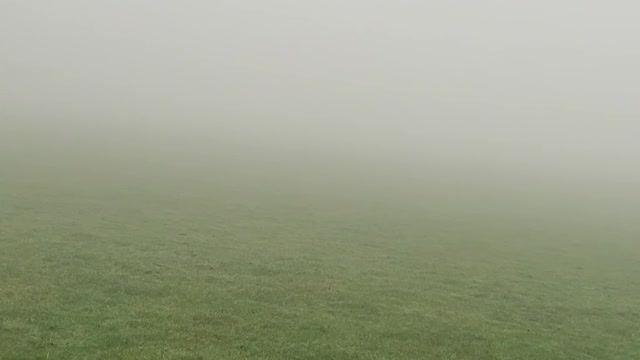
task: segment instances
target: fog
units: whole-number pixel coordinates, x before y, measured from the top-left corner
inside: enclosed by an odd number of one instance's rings
[[[467,1],[225,1],[154,1],[132,0],[96,1],[4,1],[0,3],[0,127],[5,160],[12,157],[14,163],[30,156],[94,156],[92,164],[130,157],[146,163],[155,158],[167,167],[222,162],[292,171],[318,165],[313,176],[331,176],[362,167],[371,181],[391,178],[427,188],[429,181],[505,186],[511,184],[521,189],[539,186],[612,194],[621,205],[637,194],[640,121],[640,108],[637,103],[640,57],[638,12],[640,5],[631,1]]]

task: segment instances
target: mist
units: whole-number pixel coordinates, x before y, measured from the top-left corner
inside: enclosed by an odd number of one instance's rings
[[[232,0],[0,0],[0,359],[634,359],[640,354],[640,222],[640,105],[639,2],[621,0],[455,1],[433,0]]]
[[[59,1],[4,1],[0,6],[0,130],[5,154],[13,153],[13,163],[35,158],[59,161],[71,159],[93,167],[121,166],[128,161],[133,171],[145,172],[143,164],[156,163],[170,173],[199,168],[198,177],[207,177],[220,163],[236,170],[236,177],[286,173],[300,181],[351,181],[351,189],[377,183],[392,193],[401,187],[411,194],[433,191],[441,184],[512,192],[510,196],[526,190],[606,197],[617,207],[637,195],[640,167],[634,166],[640,152],[637,95],[640,49],[635,38],[640,29],[634,15],[640,8],[632,1],[540,1],[525,4],[498,0],[458,3],[439,1],[244,1],[123,1],[93,2],[67,0]]]

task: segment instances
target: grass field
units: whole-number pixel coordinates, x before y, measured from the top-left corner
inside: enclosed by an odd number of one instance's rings
[[[640,357],[640,255],[637,232],[622,227],[572,218],[561,210],[549,217],[519,216],[506,211],[482,212],[492,205],[479,203],[473,212],[446,203],[454,192],[429,200],[404,203],[390,196],[328,192],[301,192],[302,187],[249,186],[253,181],[217,183],[203,178],[190,182],[148,175],[142,177],[56,172],[30,173],[17,167],[0,178],[0,359],[581,359],[632,360]],[[212,173],[210,180],[225,177]]]

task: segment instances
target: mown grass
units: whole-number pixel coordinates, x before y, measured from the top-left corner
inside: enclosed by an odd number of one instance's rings
[[[634,360],[640,353],[640,265],[636,233],[584,222],[580,227],[572,223],[515,220],[505,214],[476,217],[462,211],[438,212],[438,208],[407,206],[382,199],[357,200],[341,194],[304,197],[270,189],[251,192],[237,186],[164,186],[161,179],[90,181],[86,178],[3,178],[0,201],[0,359],[609,359]]]

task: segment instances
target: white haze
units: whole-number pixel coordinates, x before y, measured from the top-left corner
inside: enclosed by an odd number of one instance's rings
[[[569,184],[590,189],[633,189],[639,180],[640,128],[640,67],[638,3],[633,1],[497,1],[335,1],[227,1],[63,0],[53,1],[5,0],[0,2],[0,130],[6,143],[17,143],[34,134],[55,143],[120,144],[141,143],[180,147],[195,146],[205,152],[209,143],[228,143],[240,149],[301,154],[322,153],[356,162],[366,159],[376,161],[381,171],[440,172],[454,176]]]

